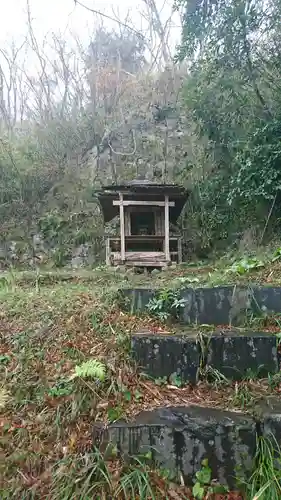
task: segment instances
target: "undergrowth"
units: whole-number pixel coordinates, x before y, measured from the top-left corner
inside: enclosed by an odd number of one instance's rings
[[[281,497],[281,449],[275,437],[271,434],[270,436],[266,437],[259,436],[257,439],[255,462],[254,470],[247,484],[247,499],[252,500],[279,500]]]
[[[1,323],[0,366],[1,375],[0,400],[2,446],[1,477],[6,489],[23,498],[31,486],[40,491],[42,484],[51,480],[53,466],[59,461],[90,450],[92,446],[92,426],[96,419],[106,422],[114,420],[114,416],[125,416],[130,405],[132,414],[135,403],[143,396],[138,387],[138,376],[128,357],[128,341],[129,333],[139,320],[122,315],[115,303],[113,291],[87,288],[83,285],[60,284],[51,289],[43,288],[39,291],[35,288],[22,289],[18,287],[1,291],[0,319]]]
[[[116,450],[110,447],[103,453],[96,449],[89,453],[78,457],[73,462],[73,458],[63,459],[54,466],[53,475],[50,491],[46,496],[52,500],[70,500],[80,498],[90,498],[131,499],[138,498],[154,500],[167,497],[170,486],[165,479],[163,473],[154,471],[149,463],[151,458],[149,453],[143,456],[135,457],[131,457],[131,460],[126,462],[120,459],[115,459]]]
[[[219,407],[247,407],[249,400],[248,390],[263,395],[270,389],[279,392],[280,380],[276,378],[263,382],[244,381],[241,385],[235,386],[218,378],[217,383],[212,385],[203,382],[196,388],[184,387],[175,379],[159,386],[146,378],[137,370],[130,358],[130,332],[145,327],[157,332],[163,329],[162,318],[139,317],[127,314],[119,309],[116,291],[119,286],[119,275],[115,281],[106,272],[98,271],[94,280],[64,279],[52,277],[24,281],[15,273],[0,283],[0,430],[1,434],[0,487],[0,498],[43,499],[110,498],[115,499],[192,498],[191,490],[168,481],[168,471],[156,471],[148,457],[134,457],[129,464],[113,454],[105,458],[105,452],[93,448],[93,427],[95,422],[110,423],[120,419],[131,419],[143,409],[151,409],[169,403],[176,405],[202,402]],[[177,304],[178,296],[169,296],[170,304]],[[208,484],[198,485],[198,491],[207,490]]]
[[[175,289],[175,290],[166,288],[168,289],[163,289],[157,292],[155,296],[150,299],[147,305],[147,309],[149,313],[156,317],[161,321],[165,321],[179,318],[180,310],[186,305],[186,300],[180,296],[180,289]]]
[[[184,263],[175,267],[171,267],[162,272],[154,271],[147,274],[137,274],[132,270],[125,270],[121,268],[109,268],[105,266],[98,266],[93,269],[85,268],[74,270],[66,267],[58,269],[48,266],[36,266],[28,270],[11,267],[0,275],[0,289],[10,290],[19,286],[28,288],[33,287],[38,290],[43,287],[66,283],[80,284],[107,287],[111,288],[114,286],[118,288],[129,286],[141,286],[166,290],[175,290],[182,287],[210,286],[222,284],[251,283],[277,285],[281,285],[281,248],[279,247],[274,250],[262,249],[255,255],[236,255],[227,254],[219,259],[214,259],[204,263],[199,261]]]

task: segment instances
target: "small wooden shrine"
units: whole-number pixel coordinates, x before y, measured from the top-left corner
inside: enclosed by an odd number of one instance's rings
[[[160,184],[143,180],[137,180],[119,185],[108,185],[98,192],[98,197],[105,221],[108,222],[118,215],[120,216],[120,235],[106,238],[106,263],[111,266],[124,265],[134,267],[165,267],[174,262],[179,264],[182,260],[181,236],[170,235],[170,226],[176,222],[188,197],[187,191],[178,185]]]

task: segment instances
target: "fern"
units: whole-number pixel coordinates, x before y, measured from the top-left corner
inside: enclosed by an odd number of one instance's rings
[[[9,401],[10,399],[10,395],[6,389],[4,388],[0,388],[0,410],[4,409]]]
[[[80,365],[76,365],[74,374],[71,376],[71,380],[77,378],[77,377],[84,378],[92,378],[97,379],[101,382],[105,379],[106,371],[106,366],[102,363],[96,359],[92,359],[85,362],[84,362]]]

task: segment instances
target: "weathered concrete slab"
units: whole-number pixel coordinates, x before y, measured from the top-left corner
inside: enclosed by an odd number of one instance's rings
[[[119,291],[119,298],[120,302],[124,309],[129,311],[132,313],[141,312],[145,311],[150,299],[155,295],[155,291],[149,289],[139,288],[139,289],[136,288],[132,289],[123,289]]]
[[[228,286],[223,286],[221,287],[196,289],[196,300],[198,313],[197,320],[198,323],[205,323],[217,325],[222,325],[227,324],[238,325],[244,322],[248,311],[251,307],[252,293],[251,289],[247,288]]]
[[[262,426],[261,430],[264,436],[268,437],[271,441],[276,450],[278,446],[281,450],[281,402],[280,398],[276,397],[269,397],[259,404],[259,416]],[[281,465],[279,462],[279,468]]]
[[[255,286],[257,287],[253,287],[253,299],[251,303],[251,308],[254,312],[258,314],[262,312],[266,314],[275,313],[281,313],[281,287],[259,287]]]
[[[270,394],[258,402],[254,410],[257,423],[257,434],[262,437],[267,438],[268,443],[271,447],[272,452],[275,459],[275,466],[277,469],[281,469],[280,457],[281,449],[281,401],[279,396]]]
[[[252,312],[257,315],[264,313],[281,313],[281,287],[234,286],[222,286],[210,288],[186,288],[181,291],[181,296],[186,302],[184,307],[181,311],[181,319],[186,324],[196,323],[201,324],[205,323],[217,325],[230,324],[234,326],[238,326],[245,323],[248,314]],[[155,295],[156,291],[145,289],[123,289],[122,295],[127,302],[127,307],[130,311],[137,312],[145,311],[151,297]]]
[[[187,304],[182,311],[182,321],[186,324],[194,323],[201,324],[224,325],[230,325],[237,326],[245,323],[248,312],[251,311],[251,307],[253,300],[253,292],[252,288],[231,286],[222,286],[210,288],[196,288],[191,294],[189,289],[183,290],[180,295],[187,300]]]
[[[200,363],[200,353],[199,346],[196,341],[196,336],[190,337],[186,337],[182,335],[160,335],[136,334],[132,336],[132,355],[144,372],[155,378],[164,377],[169,377],[174,374],[181,379],[182,383],[187,383],[196,384]]]
[[[234,487],[236,474],[245,478],[251,471],[255,449],[256,435],[256,428],[254,420],[248,416],[233,412],[195,406],[190,407],[164,408],[149,412],[141,412],[133,423],[116,423],[109,426],[103,433],[103,441],[115,444],[123,455],[137,455],[152,450],[153,458],[157,465],[177,474],[181,472],[187,480],[191,482],[196,471],[200,469],[202,460],[207,457],[214,477],[222,484],[226,484],[230,487]]]
[[[277,345],[276,336],[268,333],[256,332],[248,331],[241,335],[238,331],[224,331],[223,335],[213,335],[208,342],[207,364],[221,372],[225,376],[234,380],[240,380],[244,377],[251,371],[257,377],[261,378],[266,377],[270,373],[277,373],[279,370],[279,365],[277,353]]]
[[[180,311],[180,319],[183,323],[188,324],[190,324],[197,323],[198,313],[198,308],[196,296],[196,290],[192,288],[186,288],[181,291],[181,292],[180,296],[185,300],[185,304],[184,306]]]

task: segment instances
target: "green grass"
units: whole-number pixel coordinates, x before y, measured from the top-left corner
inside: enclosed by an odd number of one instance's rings
[[[0,498],[65,498],[114,498],[164,498],[158,493],[159,483],[165,492],[168,487],[155,470],[133,458],[134,467],[114,459],[106,460],[101,452],[93,451],[92,430],[95,421],[106,423],[122,418],[128,418],[144,405],[148,405],[153,393],[144,393],[141,379],[129,357],[129,335],[132,330],[152,319],[131,317],[120,310],[116,301],[116,281],[107,285],[106,276],[101,283],[97,279],[92,283],[58,280],[52,284],[45,284],[39,287],[32,282],[22,283],[14,274],[14,282],[3,285],[0,291],[0,316],[1,320],[0,343],[0,420],[2,455],[4,459],[0,463]],[[92,377],[89,368],[89,360],[100,361],[94,365],[96,377]],[[146,391],[150,382],[145,382]]]
[[[163,498],[163,491],[168,499],[174,496],[166,491],[170,483],[163,482],[161,472],[153,470],[148,462],[134,457],[133,466],[114,457],[105,458],[104,453],[92,449],[92,431],[95,420],[107,423],[120,418],[129,418],[156,401],[156,394],[160,405],[170,397],[171,403],[176,393],[165,384],[160,387],[142,378],[129,358],[130,333],[142,327],[159,327],[157,321],[147,317],[133,317],[119,309],[116,291],[120,287],[146,282],[149,278],[122,272],[100,269],[93,271],[72,272],[6,273],[0,282],[0,411],[2,458],[0,465],[0,498],[46,498],[55,499],[94,498],[144,498]],[[250,380],[236,387],[214,374],[216,384],[201,383],[197,393],[204,403],[217,401],[218,405],[239,408],[249,406],[249,392],[261,393],[278,390],[281,382],[275,378],[258,387]],[[105,365],[105,377],[98,380],[82,376],[76,366],[84,366],[92,358]],[[154,283],[177,283],[179,273],[188,273],[187,266],[152,276]],[[181,499],[185,490],[172,485]]]
[[[57,269],[45,267],[27,270],[19,270],[12,268],[0,274],[0,290],[8,291],[16,290],[18,286],[32,288],[38,292],[41,288],[52,287],[58,284],[74,284],[82,286],[105,287],[109,289],[127,287],[146,287],[158,289],[174,290],[183,287],[196,287],[201,286],[205,287],[232,284],[259,285],[263,283],[268,286],[281,285],[281,254],[280,250],[264,248],[257,251],[256,255],[246,255],[235,253],[227,254],[219,259],[214,259],[204,262],[188,262],[168,269],[162,272],[156,271],[146,274],[136,274],[131,270],[125,270],[121,268],[109,268],[102,266],[91,269],[84,268],[77,270],[66,268]]]
[[[257,440],[257,445],[255,461],[255,468],[253,473],[249,480],[247,487],[247,499],[252,500],[279,500],[281,497],[281,450],[274,436],[272,435],[265,438],[260,436]]]
[[[219,259],[215,259],[205,262],[188,262],[168,269],[162,272],[156,271],[146,274],[136,274],[131,269],[126,270],[119,268],[109,268],[102,266],[91,269],[84,268],[77,270],[65,268],[58,269],[45,267],[27,270],[17,270],[13,268],[4,272],[0,273],[0,291],[15,291],[18,286],[29,289],[33,288],[37,293],[40,289],[51,288],[58,285],[66,284],[96,288],[101,287],[112,290],[125,287],[139,287],[166,290],[176,290],[183,287],[207,287],[232,284],[255,285],[265,284],[267,286],[281,286],[281,253],[276,254],[276,249],[260,249],[256,255],[247,256],[238,253],[228,254]]]
[[[167,494],[168,488],[164,481],[157,485],[153,477],[155,473],[150,467],[146,457],[133,458],[129,464],[121,461],[117,463],[114,459],[115,450],[109,449],[102,453],[97,449],[86,455],[77,457],[75,461],[64,458],[61,462],[57,463],[53,470],[53,476],[50,491],[47,497],[51,500],[74,500],[78,498],[89,499],[93,498],[130,499],[138,498],[155,500],[162,498]]]

